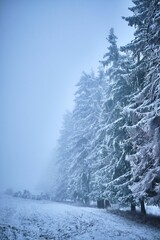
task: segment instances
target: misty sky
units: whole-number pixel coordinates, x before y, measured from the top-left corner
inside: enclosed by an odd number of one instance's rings
[[[55,147],[62,121],[62,117],[66,110],[72,110],[75,89],[75,85],[79,80],[82,71],[90,72],[91,68],[95,71],[107,48],[106,37],[111,27],[115,27],[115,32],[119,39],[118,41],[119,45],[123,45],[127,43],[131,40],[133,31],[121,17],[129,15],[128,7],[132,5],[130,0],[0,0],[0,7],[0,100],[1,104],[0,131],[0,188],[11,187],[16,189],[28,188],[32,190],[38,183],[44,174],[46,168],[52,157],[53,149]]]

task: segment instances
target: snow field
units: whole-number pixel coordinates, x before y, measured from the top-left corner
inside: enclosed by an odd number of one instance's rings
[[[1,196],[0,201],[0,240],[43,240],[47,239],[58,240],[64,240],[68,239],[75,240],[108,240],[112,239],[117,240],[160,240],[160,230],[156,229],[133,222],[111,214],[103,210],[93,208],[79,207],[52,202],[27,200],[9,197],[5,196]]]

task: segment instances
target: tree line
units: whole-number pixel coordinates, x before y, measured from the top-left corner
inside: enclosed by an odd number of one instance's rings
[[[129,26],[134,27],[134,37],[131,42],[126,45],[119,48],[117,45],[117,38],[112,27],[107,37],[108,47],[100,64],[97,75],[93,72],[88,74],[84,72],[81,77],[77,85],[77,90],[75,94],[75,105],[72,112],[67,112],[64,118],[63,125],[58,143],[56,166],[58,173],[53,185],[54,196],[56,200],[64,200],[69,199],[89,204],[90,200],[100,201],[106,199],[112,203],[118,203],[122,205],[130,203],[132,211],[135,211],[135,207],[137,203],[141,203],[141,210],[145,215],[145,210],[144,201],[151,204],[160,204],[160,2],[157,0],[132,0],[134,5],[130,9],[132,16],[123,18],[127,21]]]

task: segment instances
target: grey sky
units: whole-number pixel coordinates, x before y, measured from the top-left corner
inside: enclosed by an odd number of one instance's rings
[[[132,30],[121,17],[130,14],[127,8],[131,5],[131,1],[126,0],[29,0],[0,0],[0,7],[0,85],[1,107],[0,130],[1,134],[0,145],[0,187],[27,188],[33,189],[41,178],[46,167],[51,158],[53,149],[56,143],[61,125],[62,117],[66,110],[72,109],[75,89],[75,85],[78,81],[83,70],[87,72],[96,69],[107,48],[105,39],[111,26],[115,28],[115,32],[119,39],[118,44],[123,45],[129,42],[132,36]]]

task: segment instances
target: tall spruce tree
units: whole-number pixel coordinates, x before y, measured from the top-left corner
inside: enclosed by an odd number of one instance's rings
[[[83,202],[88,203],[90,190],[90,161],[88,157],[90,153],[91,149],[91,143],[94,137],[94,133],[98,123],[99,118],[99,110],[101,102],[101,79],[97,78],[94,73],[88,74],[84,73],[77,85],[78,89],[75,96],[75,107],[73,111],[73,121],[74,125],[73,130],[74,134],[72,137],[72,144],[73,142],[72,149],[71,162],[69,176],[70,174],[69,185],[69,191],[72,197]]]
[[[160,25],[159,18],[159,12],[160,8],[159,1],[153,0],[149,1],[141,0],[133,1],[134,5],[130,10],[133,12],[133,16],[125,18],[131,26],[135,26],[136,27],[134,40],[124,48],[131,50],[135,59],[135,64],[132,69],[132,73],[128,77],[131,82],[134,82],[134,89],[130,103],[124,110],[124,113],[128,122],[126,129],[130,137],[127,141],[132,142],[132,154],[128,154],[128,160],[132,167],[132,184],[131,189],[136,199],[141,201],[142,211],[145,214],[144,203],[144,198],[151,202],[158,203],[160,200],[160,161],[158,152],[160,148],[159,136],[160,126],[160,120],[159,90],[159,55],[156,53],[159,53],[159,29]]]
[[[95,138],[96,146],[96,153],[97,151],[96,161],[94,165],[95,168],[93,172],[92,183],[94,187],[93,194],[94,198],[108,198],[110,201],[115,202],[119,201],[120,203],[124,202],[125,197],[130,193],[128,186],[130,178],[130,167],[129,163],[125,159],[125,152],[123,148],[123,141],[124,141],[126,132],[124,130],[123,125],[125,124],[125,120],[122,115],[122,111],[123,107],[127,104],[127,99],[129,94],[131,90],[129,85],[126,79],[127,71],[127,67],[130,61],[130,57],[125,54],[121,55],[117,46],[116,41],[117,39],[112,28],[107,39],[109,43],[108,52],[104,55],[104,59],[105,60],[101,61],[106,71],[105,75],[106,81],[106,85],[103,96],[103,102],[102,111],[100,117],[99,129]]]
[[[58,141],[58,145],[56,157],[56,163],[55,163],[57,170],[58,173],[56,179],[53,183],[55,191],[55,199],[60,201],[65,200],[68,198],[70,199],[70,195],[68,195],[69,169],[71,159],[70,158],[71,153],[70,151],[72,142],[73,126],[72,116],[72,112],[66,112],[66,114],[64,116],[63,121],[62,128],[60,132],[60,136]]]

